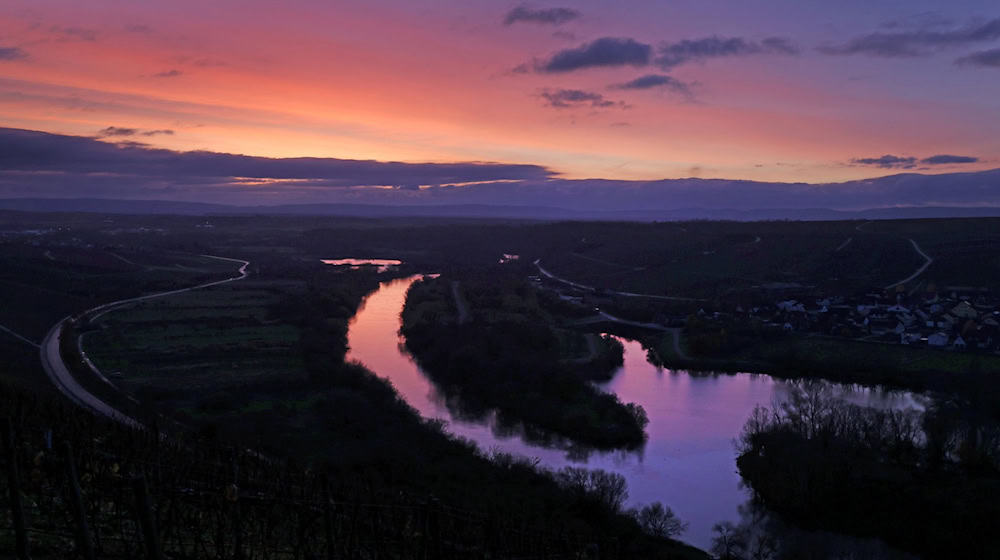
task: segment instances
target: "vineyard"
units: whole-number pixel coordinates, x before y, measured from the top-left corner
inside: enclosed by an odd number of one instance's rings
[[[449,506],[429,497],[380,490],[370,482],[336,479],[254,453],[181,435],[167,438],[154,430],[136,430],[93,416],[53,399],[0,385],[0,428],[3,432],[0,486],[0,548],[23,558],[179,558],[289,559],[558,558],[616,558],[616,541],[578,533],[558,524],[486,511],[469,511]]]

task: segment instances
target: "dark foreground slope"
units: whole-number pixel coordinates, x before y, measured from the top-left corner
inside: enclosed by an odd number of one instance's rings
[[[79,498],[87,525],[86,540],[101,558],[134,558],[143,556],[150,541],[140,523],[145,515],[157,526],[159,547],[171,558],[239,557],[244,558],[372,558],[446,558],[585,557],[600,550],[601,557],[703,558],[693,549],[649,540],[628,527],[628,520],[605,517],[596,525],[530,508],[512,512],[484,499],[459,505],[385,486],[369,473],[337,474],[297,467],[292,460],[265,457],[248,450],[185,436],[160,437],[158,433],[134,430],[94,417],[56,400],[0,384],[0,410],[4,410],[5,443],[0,463],[0,550],[16,550],[12,496],[19,496],[32,558],[63,558],[81,551],[79,525],[70,512]],[[148,487],[150,506],[137,506],[141,479]],[[12,466],[16,464],[16,493],[10,493]],[[572,503],[572,488],[555,491]],[[526,470],[512,461],[505,466],[508,471]],[[578,507],[595,498],[579,495]],[[546,486],[545,478],[537,477],[537,485]],[[75,466],[75,480],[70,474],[69,464]]]

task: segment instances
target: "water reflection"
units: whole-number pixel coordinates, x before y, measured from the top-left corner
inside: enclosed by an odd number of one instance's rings
[[[733,442],[755,405],[768,406],[787,395],[793,384],[759,374],[698,375],[660,369],[647,362],[646,353],[636,341],[624,340],[624,364],[611,381],[600,386],[618,395],[623,402],[634,402],[644,407],[650,420],[647,430],[648,440],[641,453],[593,451],[488,411],[477,410],[441,393],[420,370],[399,340],[400,314],[408,287],[419,277],[389,281],[367,298],[349,327],[349,359],[360,361],[380,376],[389,379],[403,398],[424,417],[445,421],[449,432],[477,443],[482,450],[506,452],[537,459],[540,466],[556,469],[578,465],[621,473],[629,483],[628,508],[657,501],[669,505],[690,527],[681,539],[706,550],[712,545],[712,525],[725,519],[738,524],[740,507],[749,499],[736,470]],[[831,384],[831,389],[851,403],[894,408],[921,407],[921,401],[905,393],[873,391],[859,387]]]
[[[402,261],[395,259],[359,258],[344,258],[340,259],[323,259],[321,263],[334,266],[349,266],[353,271],[363,266],[373,266],[377,267],[377,272],[381,273],[391,269],[402,264]]]

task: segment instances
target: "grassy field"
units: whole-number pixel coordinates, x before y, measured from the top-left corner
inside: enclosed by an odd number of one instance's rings
[[[902,345],[829,338],[807,338],[795,337],[750,349],[736,356],[737,359],[773,361],[780,361],[786,356],[806,357],[819,363],[845,363],[849,361],[864,364],[871,368],[878,367],[886,370],[907,373],[935,372],[955,374],[962,374],[975,369],[987,373],[1000,373],[1000,356],[976,354]]]
[[[914,239],[934,261],[921,278],[911,283],[910,288],[958,286],[982,287],[996,289],[1000,275],[1000,219],[983,219],[971,220],[948,219],[944,220],[906,220],[887,222],[874,222],[864,229],[874,232]]]
[[[923,262],[905,238],[898,235],[856,230],[861,222],[796,223],[780,222],[734,223],[696,222],[680,224],[607,224],[577,225],[582,235],[571,244],[551,248],[542,256],[544,266],[553,273],[584,284],[621,291],[701,297],[712,297],[763,286],[792,284],[851,293],[874,286],[881,287],[905,277]],[[555,224],[553,229],[570,227]]]
[[[0,260],[5,264],[0,269],[0,288],[3,294],[3,304],[0,308],[0,323],[37,342],[41,339],[54,324],[64,317],[108,301],[193,285],[234,275],[237,267],[234,263],[184,253],[117,251],[81,248],[48,248],[25,245],[0,245]]]
[[[294,326],[277,322],[271,315],[271,309],[285,297],[304,288],[302,283],[249,279],[243,281],[148,301],[108,313],[97,320],[93,330],[85,335],[85,351],[103,372],[118,372],[120,385],[128,392],[160,400],[170,400],[174,408],[196,410],[197,405],[215,398],[231,389],[276,378],[286,380],[303,374],[296,348],[299,334]]]

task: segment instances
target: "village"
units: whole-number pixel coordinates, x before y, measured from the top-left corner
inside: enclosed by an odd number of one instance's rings
[[[850,296],[809,297],[808,292],[800,289],[779,290],[772,303],[760,303],[768,298],[757,292],[751,299],[758,304],[711,305],[707,301],[698,308],[696,315],[715,324],[756,324],[764,329],[808,336],[826,336],[863,341],[933,348],[943,350],[1000,354],[1000,299],[986,287],[946,286],[940,288],[927,282],[923,291],[905,291],[902,286]],[[545,273],[528,277],[530,281],[553,291],[561,299],[595,311],[605,319],[618,319],[610,313],[624,294],[577,284]],[[638,322],[622,319],[626,323],[671,328],[684,327],[688,317],[658,313],[651,321]],[[629,299],[642,299],[643,294],[627,294]]]
[[[755,307],[748,309],[737,307],[734,313],[787,331],[821,334],[863,340],[964,351],[1000,352],[1000,301],[985,288],[950,286],[939,289],[930,283],[924,292],[909,294],[901,290],[870,293],[855,297],[829,297],[808,302],[790,299],[775,302],[773,306]]]

